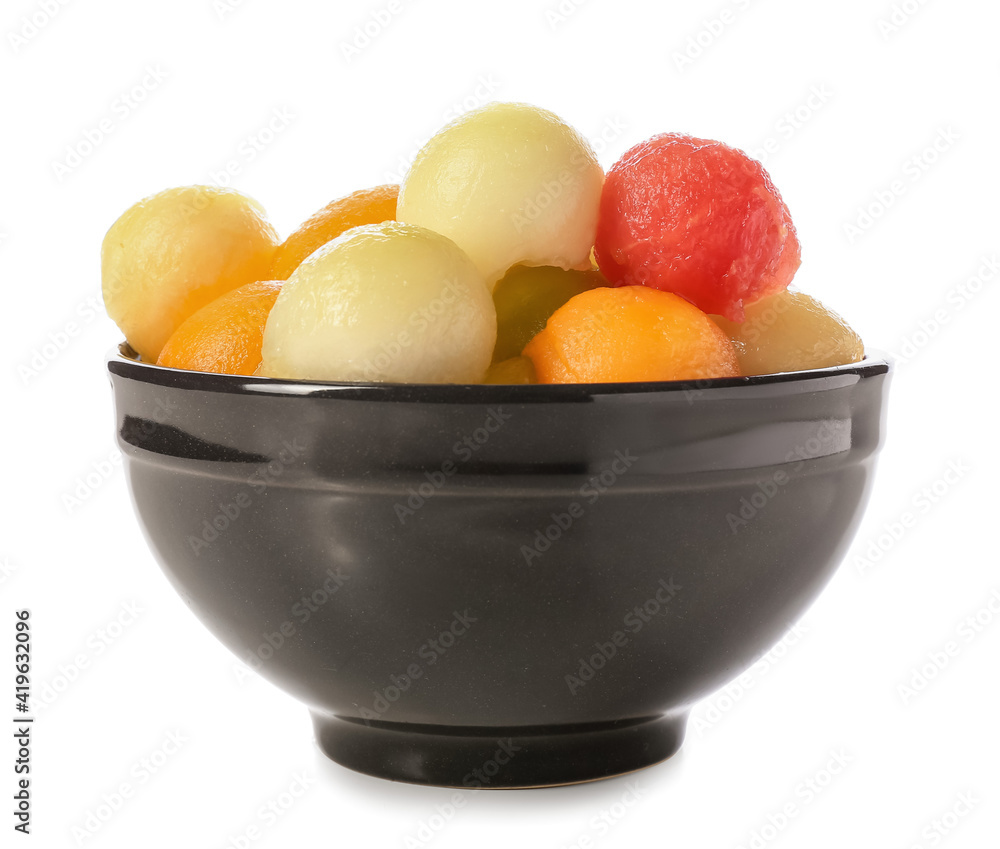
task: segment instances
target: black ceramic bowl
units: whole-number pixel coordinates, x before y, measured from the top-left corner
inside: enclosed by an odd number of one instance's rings
[[[385,778],[440,785],[498,788],[555,785],[613,776],[662,761],[678,750],[690,706],[743,671],[770,648],[819,593],[845,552],[863,511],[883,433],[890,362],[875,355],[856,365],[760,377],[662,383],[558,386],[368,385],[303,382],[189,372],[142,364],[124,347],[108,356],[119,440],[138,517],[166,575],[201,620],[235,654],[310,707],[320,747],[337,763]]]

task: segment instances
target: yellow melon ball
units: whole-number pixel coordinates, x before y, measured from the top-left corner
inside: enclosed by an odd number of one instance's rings
[[[745,321],[737,324],[719,316],[711,317],[733,342],[743,375],[757,375],[813,369],[858,362],[865,358],[864,345],[859,335],[837,314],[809,295],[793,290],[786,290],[745,306]]]
[[[314,252],[289,276],[268,318],[263,337],[261,374],[272,377],[316,380],[428,383],[472,383],[481,381],[490,363],[496,336],[496,314],[488,286],[468,256],[452,241],[425,228],[393,222],[356,227]]]
[[[279,238],[257,202],[234,190],[202,186],[193,186],[163,191],[132,206],[110,227],[102,246],[102,288],[106,310],[124,334],[130,345],[147,361],[155,362],[165,342],[185,319],[226,292],[246,284],[266,279]]]
[[[589,143],[575,130],[551,112],[521,103],[493,103],[466,114],[440,131],[419,152],[402,185],[397,208],[398,220],[423,226],[448,236],[469,254],[491,286],[514,264],[557,266],[566,269],[589,269],[604,174]]]

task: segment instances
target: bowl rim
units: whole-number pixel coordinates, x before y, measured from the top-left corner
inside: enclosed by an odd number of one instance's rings
[[[306,380],[223,374],[171,368],[143,362],[126,341],[108,351],[106,358],[107,371],[113,375],[168,388],[230,394],[355,398],[366,400],[446,402],[528,403],[570,401],[599,396],[697,392],[699,398],[705,393],[739,387],[768,386],[793,383],[800,392],[799,384],[835,380],[840,385],[845,378],[852,381],[890,373],[893,363],[892,356],[880,350],[866,349],[865,358],[859,362],[816,369],[760,375],[692,380],[569,384],[447,384],[329,381]]]

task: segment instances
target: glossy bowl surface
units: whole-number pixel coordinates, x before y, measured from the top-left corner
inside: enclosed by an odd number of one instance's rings
[[[652,765],[677,751],[690,705],[744,671],[770,648],[815,599],[842,557],[861,518],[883,436],[890,362],[875,353],[859,364],[798,373],[694,382],[561,386],[441,386],[315,383],[177,371],[138,362],[125,347],[108,355],[119,441],[138,518],[166,575],[199,618],[238,657],[309,706],[323,751],[347,767],[388,778],[449,786],[528,787],[588,781]]]

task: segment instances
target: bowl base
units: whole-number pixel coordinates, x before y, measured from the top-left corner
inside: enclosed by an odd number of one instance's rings
[[[335,762],[356,771],[381,778],[418,784],[469,789],[511,789],[548,787],[587,782],[614,777],[660,763],[674,754],[682,744],[687,714],[578,725],[518,727],[470,727],[390,723],[337,717],[313,712],[312,716],[317,742],[324,753]]]

